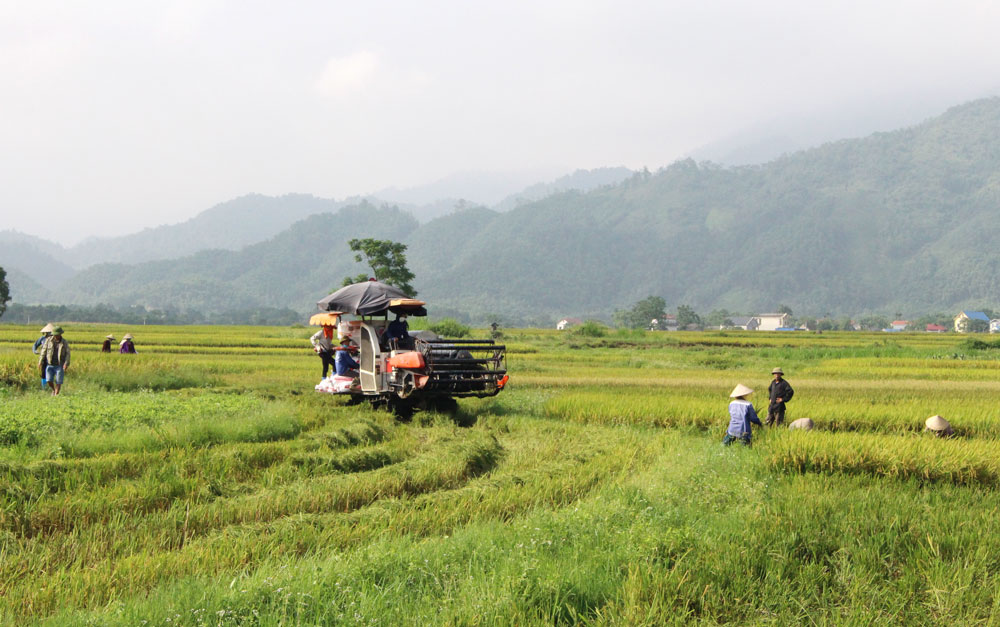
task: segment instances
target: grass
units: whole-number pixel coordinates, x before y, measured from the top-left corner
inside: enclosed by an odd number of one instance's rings
[[[39,391],[30,345],[38,329],[0,324],[0,624],[314,625],[319,624],[643,624],[732,623],[968,624],[1000,622],[1000,585],[996,443],[1000,414],[994,407],[1000,354],[952,335],[607,332],[603,335],[562,334],[545,330],[505,330],[511,382],[497,398],[462,400],[457,414],[420,413],[410,423],[312,391],[321,366],[308,347],[309,328],[124,327],[65,324],[74,362],[60,398]],[[760,408],[772,366],[782,365],[797,392],[786,418],[813,417],[814,432],[759,431],[752,449],[720,447],[729,390],[739,381],[759,390],[752,399]],[[96,350],[105,333],[136,334],[139,356],[103,355]],[[958,437],[943,441],[920,433],[925,418],[937,412],[952,421]]]

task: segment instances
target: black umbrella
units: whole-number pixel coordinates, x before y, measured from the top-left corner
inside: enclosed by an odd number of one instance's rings
[[[371,315],[384,312],[389,309],[391,301],[395,299],[405,299],[409,297],[398,288],[394,286],[376,281],[367,281],[346,286],[317,302],[317,306],[322,310],[329,311],[337,311],[359,315]]]

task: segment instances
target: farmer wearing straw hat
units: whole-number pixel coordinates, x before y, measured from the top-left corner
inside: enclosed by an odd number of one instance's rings
[[[40,331],[41,335],[34,343],[33,348],[33,353],[37,355],[39,352],[41,346],[51,335],[54,327],[51,323],[47,323]]]
[[[745,446],[751,446],[751,423],[761,426],[761,423],[752,404],[745,398],[754,392],[751,388],[739,383],[729,396],[734,399],[729,405],[730,423],[723,441],[723,445],[728,446],[739,439]]]
[[[785,403],[792,398],[794,391],[788,382],[783,379],[783,370],[779,367],[772,369],[773,380],[768,387],[769,395],[769,404],[766,422],[767,426],[771,426],[775,423],[780,426],[783,422],[785,414]]]
[[[129,333],[127,333],[123,336],[123,340],[120,344],[119,353],[122,354],[133,354],[137,353],[133,340],[133,336]]]
[[[37,355],[44,347],[44,343],[50,338],[52,331],[55,327],[50,323],[48,323],[40,330],[41,336],[34,342],[33,349],[33,353]],[[45,365],[40,363],[41,377],[41,389],[45,390],[47,386],[45,375]]]
[[[933,433],[938,437],[949,437],[954,434],[954,430],[948,421],[939,415],[935,415],[928,418],[925,422],[925,431],[929,431]]]
[[[39,365],[43,371],[53,396],[59,395],[64,379],[64,375],[70,364],[70,349],[68,343],[62,338],[63,330],[61,326],[55,326],[52,332],[52,337],[44,344],[40,354]]]
[[[101,352],[108,353],[112,352],[112,344],[116,338],[112,335],[108,334],[106,337],[102,345]]]

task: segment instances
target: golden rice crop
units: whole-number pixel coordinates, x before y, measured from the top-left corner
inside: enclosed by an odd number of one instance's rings
[[[1000,458],[996,457],[996,441],[965,440],[960,438],[942,439],[929,434],[902,436],[871,434],[845,434],[814,431],[785,431],[768,438],[766,447],[759,447],[768,464],[776,470],[804,473],[808,472],[866,474],[901,479],[915,479],[932,482],[940,481],[963,485],[978,485],[997,486],[1000,482]]]

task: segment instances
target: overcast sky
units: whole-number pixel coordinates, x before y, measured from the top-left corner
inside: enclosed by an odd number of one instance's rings
[[[620,165],[657,169],[708,145],[788,120],[817,133],[838,131],[854,115],[858,133],[913,123],[973,98],[997,94],[1000,83],[1000,3],[968,0],[803,2],[799,0],[648,2],[509,0],[504,2],[174,1],[0,1],[0,230],[12,228],[69,244],[89,235],[116,235],[186,219],[219,202],[252,192],[274,195],[296,192],[335,198],[427,183],[461,171],[567,170]]]

